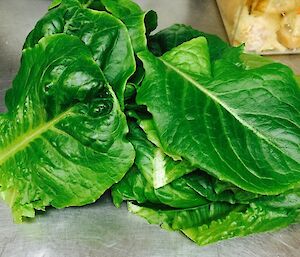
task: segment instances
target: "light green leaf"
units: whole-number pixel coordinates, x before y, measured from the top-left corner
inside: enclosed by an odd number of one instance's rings
[[[157,206],[151,207],[137,205],[130,202],[128,202],[128,210],[133,213],[138,215],[144,218],[151,224],[156,224],[160,225],[163,229],[178,230],[185,229],[206,224],[213,220],[224,216],[237,207],[235,205],[231,205],[227,203],[218,203],[218,202],[185,209],[164,209]]]
[[[50,10],[60,5],[62,1],[63,0],[53,0],[48,8],[48,10]]]
[[[256,54],[247,53],[243,53],[241,56],[241,59],[242,63],[247,67],[245,68],[249,69],[257,68],[270,64],[275,62],[271,59],[266,57],[260,56]]]
[[[293,209],[293,211],[281,210],[269,208],[261,208],[254,205],[243,212],[233,211],[229,215],[222,219],[215,220],[208,224],[202,226],[191,228],[181,230],[185,235],[195,242],[200,245],[205,245],[213,243],[218,241],[227,239],[235,237],[240,237],[255,233],[263,232],[273,230],[278,230],[283,228],[289,225],[294,222],[297,214]]]
[[[125,115],[121,111],[116,97],[93,58],[88,48],[76,37],[61,34],[43,38],[35,47],[24,50],[20,69],[13,83],[13,87],[7,92],[6,101],[8,112],[0,115],[0,183],[1,195],[11,207],[16,221],[20,222],[23,217],[34,217],[34,209],[42,210],[49,205],[59,208],[71,206],[79,206],[94,202],[109,188],[120,180],[131,166],[134,159],[134,150],[132,146],[125,138],[128,131]]]
[[[295,78],[297,82],[299,87],[300,87],[300,76],[295,76]]]

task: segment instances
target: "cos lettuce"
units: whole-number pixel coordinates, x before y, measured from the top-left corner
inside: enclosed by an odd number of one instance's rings
[[[7,113],[0,115],[1,144],[0,151],[0,184],[1,194],[11,207],[16,221],[21,221],[23,217],[34,217],[34,210],[42,210],[49,205],[59,208],[70,206],[84,205],[95,201],[113,184],[121,179],[132,164],[134,157],[134,151],[131,145],[125,138],[127,131],[127,124],[116,97],[99,67],[94,61],[88,48],[76,37],[61,34],[44,38],[32,48],[24,49],[20,70],[6,96]]]
[[[184,25],[174,25],[154,34],[157,23],[157,16],[153,11],[145,12],[134,2],[127,0],[59,0],[53,2],[48,12],[37,24],[25,41],[20,70],[6,96],[7,112],[0,115],[0,189],[2,198],[11,206],[16,221],[21,221],[23,217],[34,217],[35,210],[43,210],[49,205],[59,208],[84,205],[93,202],[111,187],[114,204],[119,207],[123,201],[128,201],[128,207],[130,211],[163,228],[181,232],[201,246],[225,239],[282,228],[300,221],[300,95],[299,78],[286,66],[258,56],[243,53],[242,47],[233,48],[216,36],[204,33]]]

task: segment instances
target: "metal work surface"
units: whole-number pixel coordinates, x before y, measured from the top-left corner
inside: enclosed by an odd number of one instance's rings
[[[150,225],[143,219],[129,213],[124,205],[120,210],[113,206],[108,195],[104,195],[96,204],[80,208],[70,208],[63,210],[50,209],[44,214],[38,215],[36,219],[28,223],[19,225],[13,224],[9,208],[4,203],[0,201],[0,257],[124,257],[161,257],[166,256],[175,257],[180,256],[197,257],[300,257],[300,226],[294,226],[279,232],[261,234],[246,238],[230,240],[206,247],[199,247],[179,233],[165,231],[154,225]],[[32,29],[36,21],[46,12],[49,1],[45,0],[0,0],[0,110],[4,112],[4,97],[5,89],[9,87],[18,69],[22,45],[28,32]],[[214,0],[142,0],[138,1],[146,9],[153,9],[159,12],[159,29],[175,23],[186,23],[204,31],[217,34],[226,40],[225,32]],[[300,55],[296,56],[278,56],[274,58],[290,65],[296,73],[300,73]]]

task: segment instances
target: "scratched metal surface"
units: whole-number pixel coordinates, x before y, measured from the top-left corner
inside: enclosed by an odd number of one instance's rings
[[[261,234],[246,238],[230,240],[206,247],[198,247],[182,235],[162,230],[156,226],[147,224],[144,220],[127,212],[125,205],[120,209],[114,208],[107,194],[95,204],[81,208],[71,208],[63,210],[50,209],[45,215],[39,215],[33,222],[20,225],[13,224],[9,210],[4,203],[0,202],[0,257],[115,257],[142,257],[187,256],[192,257],[196,256],[211,257],[300,257],[300,226],[294,226],[279,232]],[[0,0],[0,110],[4,111],[4,93],[6,88],[10,86],[12,80],[18,68],[21,48],[25,37],[39,17],[46,11],[49,0]],[[215,4],[213,0],[162,0],[158,1],[148,0],[139,1],[146,8],[152,8],[158,11],[160,19],[160,28],[178,22],[190,24],[197,28],[216,34],[227,39]],[[276,58],[292,66],[296,72],[300,74],[300,56],[277,56]]]

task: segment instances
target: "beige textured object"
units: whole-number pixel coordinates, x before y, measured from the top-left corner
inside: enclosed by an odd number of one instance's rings
[[[245,43],[245,50],[251,52],[256,52],[262,54],[300,53],[300,0],[217,0],[218,4],[230,42],[236,46]]]
[[[278,42],[276,33],[280,28],[280,16],[275,14],[269,15],[262,15],[258,16],[254,15],[249,15],[245,7],[240,18],[234,39],[235,38],[234,44],[239,45],[245,42],[245,49],[248,51],[270,51],[277,50],[284,51],[285,47]]]
[[[300,15],[299,11],[295,11],[297,12],[292,12],[287,15],[283,18],[281,23],[281,27],[277,34],[278,38],[278,40],[281,44],[290,49],[300,48]]]
[[[267,13],[272,14],[278,14],[283,13],[290,12],[296,9],[300,5],[300,1],[298,0],[254,0],[253,3],[252,8],[253,12]]]

